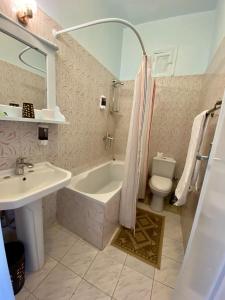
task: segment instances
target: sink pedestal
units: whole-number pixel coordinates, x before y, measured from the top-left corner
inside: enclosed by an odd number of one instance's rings
[[[26,270],[29,272],[34,272],[38,270],[43,266],[44,262],[44,249],[43,226],[42,200],[38,200],[15,210],[15,216],[17,235],[18,239],[24,243],[25,251],[25,258]]]
[[[42,201],[41,199],[65,187],[71,181],[71,172],[65,170],[57,167],[47,162],[34,164],[33,172],[29,172],[26,168],[23,176],[15,175],[15,170],[12,169],[0,171],[0,210],[15,210],[15,215],[17,230],[17,236],[24,244],[25,248],[26,270],[32,272],[39,270],[44,265],[44,250],[43,227]]]

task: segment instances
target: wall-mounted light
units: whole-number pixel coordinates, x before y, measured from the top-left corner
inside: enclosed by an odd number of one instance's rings
[[[29,19],[32,19],[37,10],[37,4],[35,0],[15,0],[14,10],[15,10],[19,22],[26,26],[28,23]]]

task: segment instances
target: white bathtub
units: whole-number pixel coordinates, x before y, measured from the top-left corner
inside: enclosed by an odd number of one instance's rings
[[[108,162],[86,171],[73,177],[69,185],[59,192],[57,202],[57,218],[60,223],[67,228],[80,236],[100,249],[104,248],[110,239],[118,225],[120,199],[120,195],[122,184],[124,169],[124,164],[120,161],[110,161]]]

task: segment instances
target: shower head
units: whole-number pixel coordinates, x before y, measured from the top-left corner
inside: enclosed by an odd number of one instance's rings
[[[117,80],[113,80],[112,83],[113,83],[113,87],[117,87],[118,85],[122,86],[125,84],[122,82]]]

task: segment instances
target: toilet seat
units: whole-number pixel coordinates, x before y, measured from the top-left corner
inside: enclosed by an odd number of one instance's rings
[[[170,191],[172,187],[172,180],[168,178],[155,175],[153,175],[150,180],[149,183],[150,188],[153,190],[160,192],[166,193],[170,192]]]

